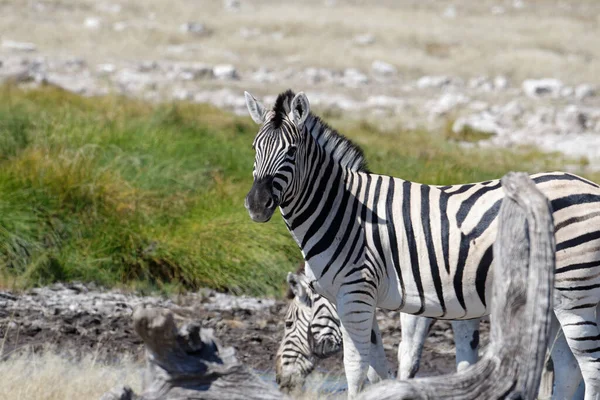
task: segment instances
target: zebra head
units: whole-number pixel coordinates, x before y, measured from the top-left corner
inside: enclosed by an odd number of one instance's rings
[[[325,358],[337,353],[342,348],[342,337],[339,320],[334,307],[329,301],[317,294],[310,288],[308,280],[303,273],[294,274],[289,272],[287,279],[289,286],[288,296],[291,300],[285,318],[285,328],[284,335],[277,353],[276,362],[276,380],[282,390],[287,391],[295,391],[302,387],[306,378],[314,367],[314,357]]]
[[[249,93],[245,92],[246,103],[252,119],[261,126],[252,145],[256,152],[253,172],[254,182],[245,199],[245,205],[252,219],[257,222],[265,222],[269,221],[277,207],[289,197],[290,187],[294,186],[297,162],[301,159],[301,155],[297,154],[303,139],[304,124],[310,113],[310,108],[308,100],[305,94],[301,92],[296,95],[291,91],[287,91],[278,97],[273,109],[267,111],[262,104]]]

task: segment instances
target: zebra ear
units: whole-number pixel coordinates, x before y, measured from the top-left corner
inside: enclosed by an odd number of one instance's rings
[[[307,97],[304,92],[299,92],[293,99],[290,106],[291,112],[291,118],[298,127],[301,127],[304,123],[310,112],[310,105]]]
[[[244,92],[245,96],[246,104],[251,117],[259,125],[264,123],[265,117],[265,109],[261,102],[254,98],[249,92]]]
[[[287,281],[291,290],[294,294],[297,299],[303,304],[310,307],[311,306],[309,296],[307,284],[305,277],[301,275],[296,274],[289,272],[287,276]]]

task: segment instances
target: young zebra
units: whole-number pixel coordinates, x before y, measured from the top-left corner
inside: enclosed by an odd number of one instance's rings
[[[283,391],[294,391],[302,387],[306,378],[313,370],[316,358],[321,359],[329,357],[342,349],[342,334],[338,315],[333,304],[309,288],[309,282],[304,273],[304,265],[295,273],[288,273],[287,280],[289,286],[287,296],[289,303],[285,318],[285,328],[283,337],[277,352],[276,363],[276,380]],[[434,319],[406,314],[401,315],[402,338],[398,354],[399,365],[398,379],[412,379],[417,373],[425,340]],[[479,342],[478,319],[463,321],[452,321],[456,345],[456,364],[459,371],[475,363],[478,357]],[[368,373],[369,381],[374,382],[388,377],[379,377],[374,369],[370,368]],[[371,340],[378,340],[374,335]]]
[[[334,305],[311,289],[310,284],[304,273],[304,266],[295,273],[288,273],[287,279],[289,287],[287,297],[290,302],[286,313],[284,334],[277,352],[276,363],[276,380],[283,391],[292,392],[302,388],[306,378],[313,370],[316,358],[321,359],[326,358],[340,351],[342,347],[342,335],[339,319]],[[555,362],[551,370],[545,370],[542,376],[541,388],[551,388],[555,385],[554,398],[574,400],[584,396],[572,396],[581,381],[581,376],[576,362],[562,333],[558,335],[558,322],[554,319],[550,333],[552,358]],[[402,338],[398,350],[398,379],[412,379],[418,371],[424,344],[434,319],[402,313],[400,318]],[[479,346],[479,319],[452,321],[452,325],[456,350],[456,362],[458,372],[477,362]],[[386,377],[379,377],[374,369],[369,367],[368,380],[373,383]],[[555,371],[556,378],[553,383],[550,371]],[[369,365],[375,365],[372,359]]]
[[[306,377],[313,371],[315,361],[313,357],[326,358],[340,351],[342,346],[342,337],[339,319],[333,305],[327,300],[310,289],[304,274],[304,264],[295,274],[289,273],[287,279],[289,287],[287,295],[289,302],[285,317],[285,326],[284,335],[277,352],[276,359],[276,381],[281,389],[287,392],[302,388]]]
[[[376,325],[374,317],[375,307],[448,320],[479,318],[489,313],[491,276],[487,274],[493,257],[492,248],[497,229],[497,217],[503,194],[498,180],[461,185],[430,186],[372,173],[367,170],[362,151],[311,113],[307,96],[288,91],[279,95],[272,110],[266,110],[252,95],[246,94],[247,105],[253,120],[262,125],[253,143],[256,153],[253,173],[254,183],[245,200],[250,216],[255,222],[267,222],[278,206],[292,236],[298,244],[309,267],[306,272],[314,289],[336,305],[342,326],[345,367],[349,396],[356,396],[366,379],[371,349],[371,331]],[[555,172],[531,176],[534,181],[551,202],[556,230],[557,258],[554,311],[582,373],[586,388],[586,400],[600,398],[600,333],[596,321],[596,307],[600,299],[600,188],[596,184],[568,173]],[[386,371],[377,371],[383,377]]]

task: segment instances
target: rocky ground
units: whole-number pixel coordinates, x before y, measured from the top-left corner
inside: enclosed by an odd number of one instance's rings
[[[140,296],[115,290],[108,290],[80,284],[57,284],[49,287],[39,288],[20,293],[0,291],[0,349],[5,357],[20,351],[42,352],[51,349],[76,357],[93,354],[99,359],[109,362],[118,362],[125,354],[142,357],[143,345],[131,326],[131,315],[134,308],[139,305],[170,308],[182,320],[199,320],[205,328],[212,328],[224,345],[233,346],[240,360],[259,371],[269,374],[274,368],[274,357],[283,331],[286,303],[281,301],[233,296],[206,290],[170,298],[151,296]],[[419,375],[429,375],[450,372],[454,369],[453,340],[450,325],[445,322],[438,322],[434,326],[427,342]],[[396,357],[401,332],[397,312],[379,312],[378,317],[388,358],[395,370],[397,366]],[[324,374],[342,375],[341,355],[319,363],[318,370]],[[482,342],[487,343],[488,325],[484,324],[482,331]]]
[[[600,51],[594,44],[600,32],[600,3],[585,1],[574,4],[552,0],[536,2],[517,0],[470,2],[466,4],[409,1],[383,2],[376,6],[360,1],[309,1],[304,6],[270,1],[207,1],[202,4],[186,0],[163,2],[30,1],[8,0],[0,3],[0,81],[12,81],[22,85],[52,84],[83,95],[117,93],[159,101],[180,100],[207,102],[246,115],[243,90],[250,90],[269,105],[277,92],[287,87],[306,91],[313,106],[321,111],[351,117],[370,118],[385,128],[408,129],[423,127],[439,132],[450,131],[467,146],[513,146],[532,145],[548,151],[560,151],[571,157],[573,165],[600,168],[600,73],[597,61]]]

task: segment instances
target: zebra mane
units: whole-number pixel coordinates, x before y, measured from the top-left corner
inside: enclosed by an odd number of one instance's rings
[[[319,146],[339,162],[341,166],[349,169],[355,171],[369,172],[365,158],[362,149],[347,138],[328,125],[317,116],[310,112],[304,124],[306,127],[310,127],[309,132]],[[274,114],[272,121],[274,129],[278,129],[281,125],[284,118],[289,115],[290,111],[291,103],[296,94],[290,89],[278,95],[273,108]]]

